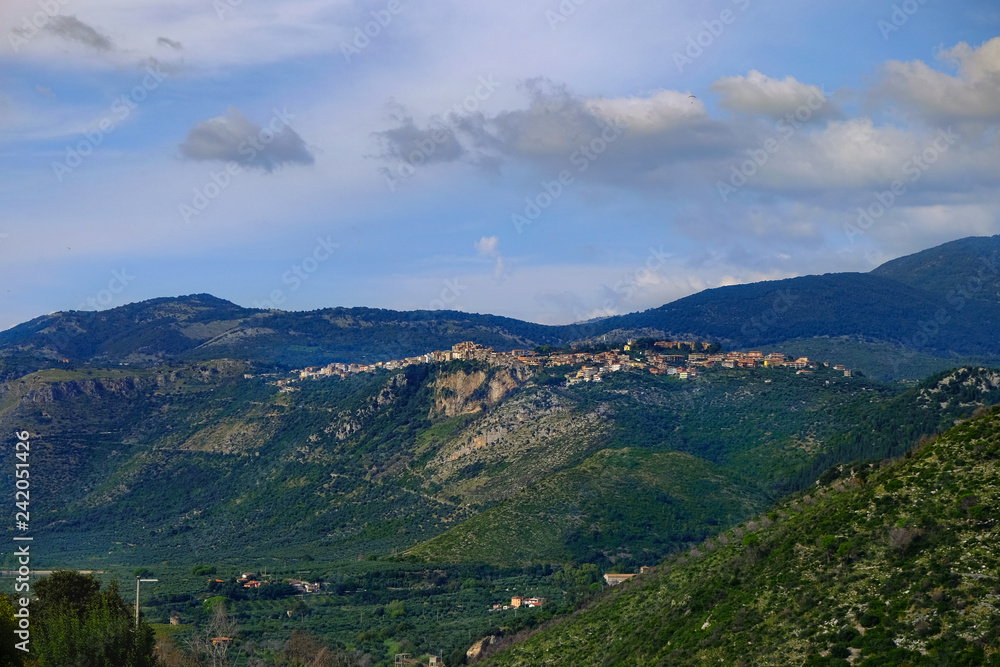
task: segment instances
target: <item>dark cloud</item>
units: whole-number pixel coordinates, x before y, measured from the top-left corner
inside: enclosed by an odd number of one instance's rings
[[[418,128],[412,117],[404,112],[394,115],[393,120],[398,124],[395,128],[373,134],[379,149],[376,157],[392,161],[399,161],[424,164],[455,161],[468,154],[459,141],[455,127],[449,125],[443,120],[431,124],[425,129]]]
[[[110,51],[114,48],[110,39],[88,25],[79,20],[74,16],[57,15],[51,18],[45,26],[45,31],[69,41],[78,42],[99,51]]]
[[[165,37],[159,37],[156,44],[168,47],[176,51],[184,49],[181,43],[170,39]]]
[[[242,166],[270,172],[285,164],[313,165],[314,158],[303,140],[288,124],[290,117],[286,112],[276,111],[264,128],[248,119],[236,107],[230,107],[225,115],[197,123],[189,132],[184,142],[179,146],[181,154],[186,158],[199,161],[211,161],[234,162]]]
[[[692,101],[686,93],[662,91],[647,98],[584,98],[545,78],[536,78],[521,83],[519,88],[528,100],[525,108],[488,115],[479,111],[454,111],[445,118],[438,138],[448,137],[424,163],[464,160],[482,166],[499,166],[506,162],[527,162],[546,170],[571,169],[573,173],[615,181],[649,175],[669,165],[684,161],[732,154],[737,145],[731,128],[708,117],[701,103]],[[380,146],[379,158],[410,162],[420,142],[427,142],[436,126],[418,127],[406,112],[395,115],[396,127],[375,134]]]

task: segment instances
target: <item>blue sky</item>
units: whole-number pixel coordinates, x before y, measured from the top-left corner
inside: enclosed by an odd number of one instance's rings
[[[245,305],[300,310],[343,305],[407,309],[452,308],[555,324],[654,307],[708,287],[824,272],[869,270],[884,261],[963,236],[1000,234],[1000,7],[993,2],[802,2],[749,0],[698,2],[567,0],[549,2],[420,0],[6,0],[0,10],[0,329],[55,310],[106,308],[155,297],[205,292]]]

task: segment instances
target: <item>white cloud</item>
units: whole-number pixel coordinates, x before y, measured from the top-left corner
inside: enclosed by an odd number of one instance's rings
[[[498,255],[499,243],[498,237],[494,236],[482,237],[474,246],[481,256],[493,258]]]
[[[509,277],[509,273],[506,261],[499,250],[499,238],[496,236],[483,237],[475,243],[475,248],[480,255],[485,258],[495,259],[493,274],[494,281],[504,281]]]
[[[789,76],[782,80],[769,77],[756,70],[750,70],[746,77],[742,76],[722,77],[712,84],[711,89],[721,96],[720,106],[725,109],[743,113],[758,114],[775,118],[780,118],[805,106],[828,116],[840,113],[829,100],[831,94],[819,86],[804,84]]]
[[[703,122],[707,117],[703,103],[694,96],[684,92],[669,90],[662,90],[644,98],[635,97],[623,98],[594,98],[586,101],[584,105],[606,124],[613,123],[623,125],[628,133],[651,134],[669,132],[693,123]]]
[[[957,77],[934,69],[922,61],[903,62],[891,61],[885,64],[881,80],[875,91],[876,96],[892,98],[909,109],[936,122],[954,122],[972,120],[996,122],[1000,119],[1000,36],[974,48],[963,42],[950,49],[938,53],[939,59],[958,66]]]

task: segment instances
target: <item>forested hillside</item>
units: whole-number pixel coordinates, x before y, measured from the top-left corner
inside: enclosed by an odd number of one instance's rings
[[[1000,495],[995,481],[1000,471],[1000,411],[995,409],[913,449],[903,459],[836,467],[814,485],[752,520],[718,534],[599,599],[587,609],[477,665],[624,665],[649,664],[810,665],[1000,665],[1000,558],[997,553]]]

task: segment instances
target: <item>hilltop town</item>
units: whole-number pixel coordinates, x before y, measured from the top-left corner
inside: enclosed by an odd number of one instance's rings
[[[850,378],[854,372],[840,364],[833,365],[829,362],[818,362],[806,357],[794,358],[779,352],[743,351],[723,352],[718,344],[699,341],[631,341],[620,348],[600,351],[584,351],[577,348],[554,351],[545,346],[532,350],[516,349],[504,352],[469,341],[458,343],[449,350],[434,351],[418,356],[370,364],[340,363],[309,367],[291,371],[300,380],[337,376],[344,378],[352,374],[382,370],[397,370],[411,365],[457,361],[478,361],[493,366],[523,365],[543,369],[571,367],[572,371],[565,374],[568,386],[582,382],[601,382],[605,374],[624,371],[648,372],[652,374],[675,376],[683,381],[694,378],[702,371],[715,368],[729,369],[786,368],[794,369],[799,374],[809,374],[821,367],[830,368]],[[289,380],[278,381],[279,386],[288,387]]]

